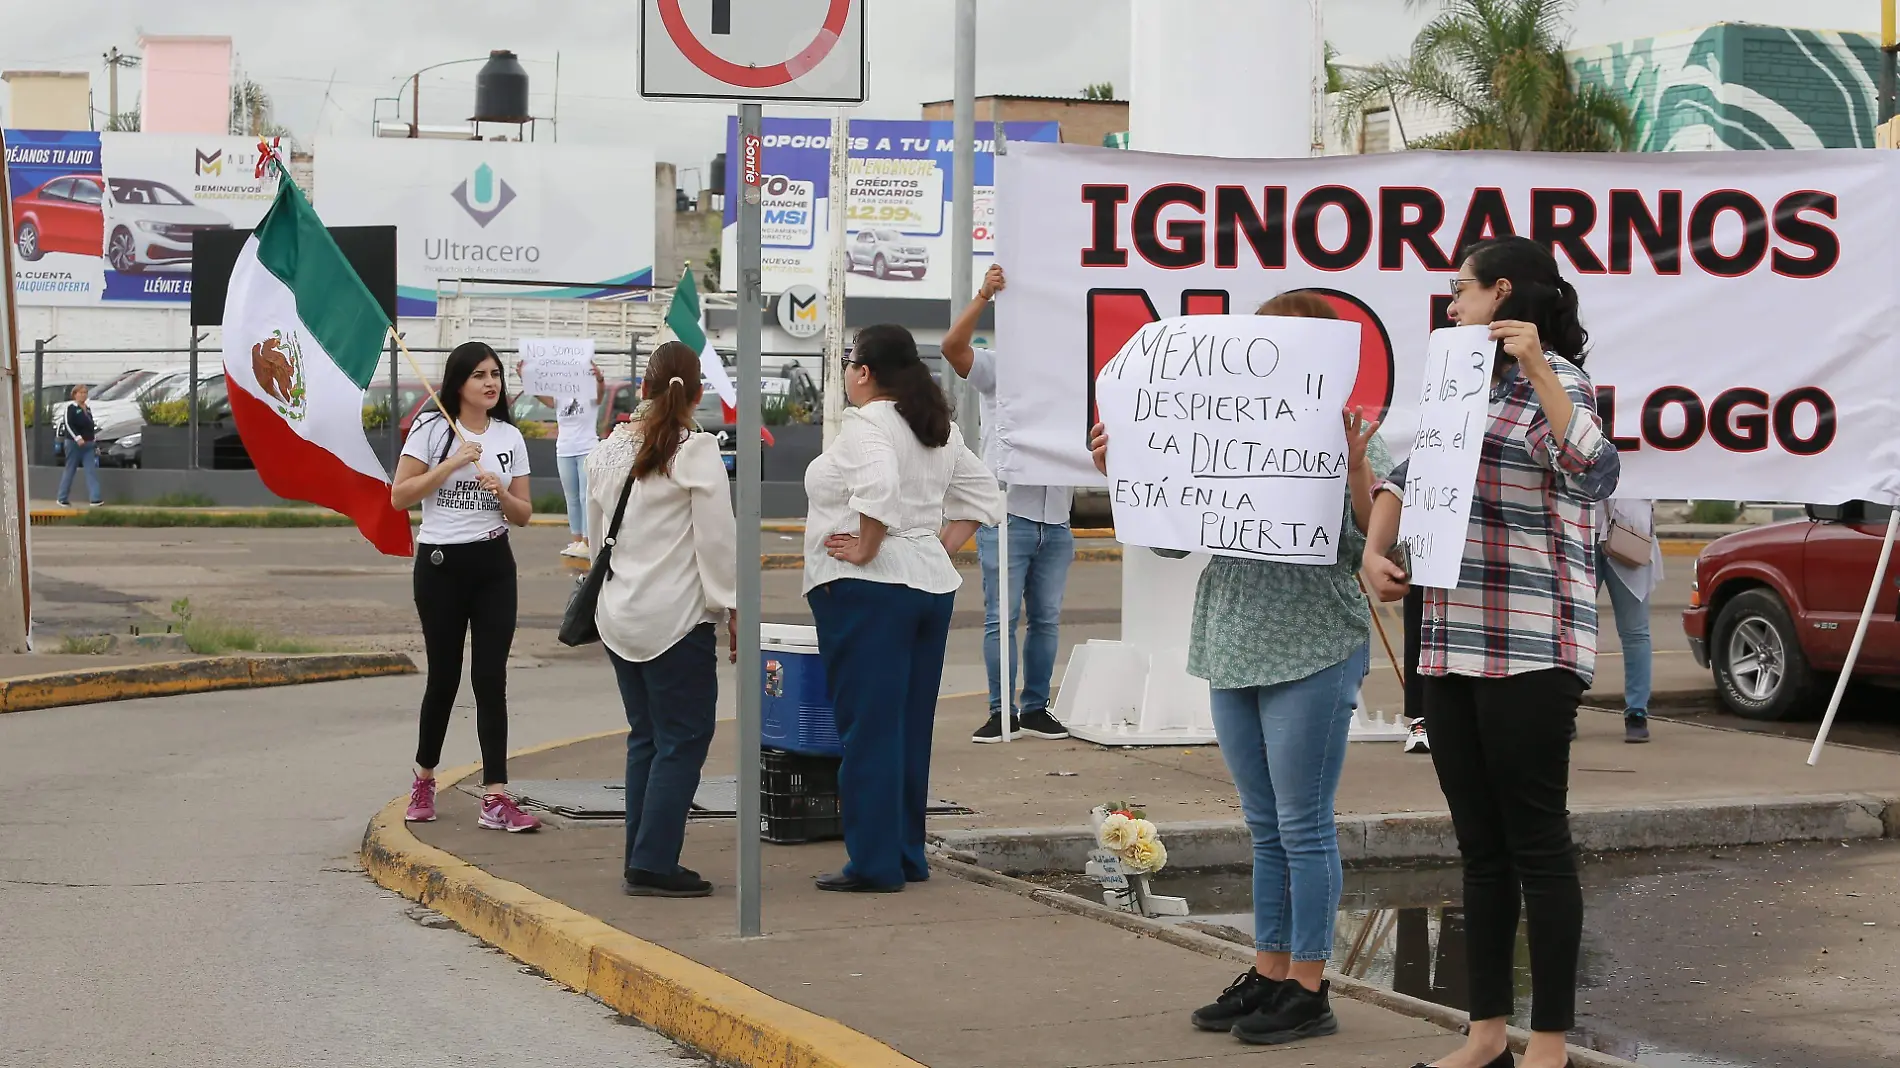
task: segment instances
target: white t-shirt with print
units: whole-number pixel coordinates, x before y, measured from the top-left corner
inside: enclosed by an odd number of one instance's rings
[[[441,487],[421,501],[422,523],[416,540],[431,545],[462,544],[490,540],[506,532],[507,522],[497,497],[479,486],[477,468],[498,475],[505,492],[514,479],[529,475],[529,461],[524,439],[517,427],[493,418],[483,434],[466,433],[467,440],[481,445],[482,455],[477,465],[463,465]],[[437,412],[420,417],[405,441],[401,454],[419,459],[432,468],[461,447],[449,423]]]
[[[556,455],[563,457],[588,455],[598,443],[597,425],[598,405],[592,396],[556,397],[557,427]]]

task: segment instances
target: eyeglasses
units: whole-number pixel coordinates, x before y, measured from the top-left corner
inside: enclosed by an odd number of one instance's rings
[[[1471,285],[1480,284],[1479,279],[1473,278],[1457,277],[1449,281],[1450,291],[1455,297],[1461,294],[1463,288],[1467,285]]]
[[[840,364],[841,372],[847,372],[853,366],[863,366],[863,364],[848,357],[841,357]]]

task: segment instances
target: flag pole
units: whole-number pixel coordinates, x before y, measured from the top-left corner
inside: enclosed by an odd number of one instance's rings
[[[401,335],[392,323],[387,334],[393,339],[415,373],[428,398],[448,422],[460,443],[466,445],[467,441],[458,421],[446,411],[437,393],[431,385],[430,380],[404,342]],[[392,403],[392,418],[397,418],[393,415],[394,410]]]
[[[1806,762],[1810,766],[1817,765],[1850,681],[1887,573],[1900,527],[1900,498],[1890,504],[1890,513],[1873,579],[1844,664],[1841,669],[1825,715]]]

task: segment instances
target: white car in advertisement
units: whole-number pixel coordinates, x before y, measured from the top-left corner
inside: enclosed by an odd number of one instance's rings
[[[104,257],[111,269],[122,272],[142,271],[155,267],[189,268],[194,232],[209,229],[231,229],[232,220],[217,212],[199,206],[168,184],[148,179],[121,177],[107,177],[110,193],[105,210]]]
[[[929,258],[928,250],[921,241],[888,229],[869,229],[857,232],[848,243],[849,264],[852,270],[868,269],[878,279],[888,279],[893,272],[906,272],[913,279],[922,279],[926,274]]]

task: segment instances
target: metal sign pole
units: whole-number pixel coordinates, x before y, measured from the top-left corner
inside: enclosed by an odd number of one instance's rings
[[[948,309],[952,322],[973,295],[973,197],[974,185],[976,0],[957,0],[954,32],[953,159],[951,296]],[[960,376],[949,376],[953,401],[966,444],[973,451],[980,449],[980,426],[974,389]]]
[[[826,311],[827,315],[826,355],[821,378],[823,385],[823,413],[822,444],[828,448],[838,432],[844,407],[841,361],[843,357],[847,325],[848,255],[847,250],[849,117],[846,108],[837,108],[831,121],[832,138],[828,200],[828,220],[830,245]]]
[[[740,937],[758,937],[761,933],[761,850],[760,755],[762,716],[760,626],[762,597],[761,546],[762,477],[761,346],[762,284],[760,160],[742,160],[736,246],[739,287],[737,295],[738,428],[737,457],[737,528],[739,624],[737,673],[739,742],[738,769],[738,896]],[[743,102],[738,110],[741,152],[753,152],[760,145],[761,105]]]

